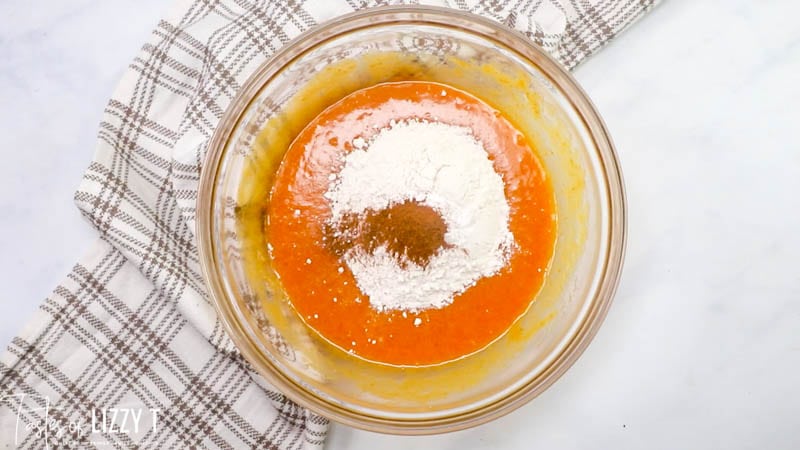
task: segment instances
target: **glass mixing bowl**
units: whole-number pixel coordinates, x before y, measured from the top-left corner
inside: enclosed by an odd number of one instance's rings
[[[454,10],[417,6],[378,8],[344,16],[305,33],[281,49],[252,76],[234,99],[211,140],[201,179],[197,219],[202,268],[222,322],[237,348],[259,374],[297,403],[338,422],[373,431],[406,434],[440,433],[477,425],[514,410],[546,389],[574,363],[597,331],[609,307],[619,277],[625,245],[625,199],[619,166],[608,132],[592,104],[568,71],[525,37],[491,20]],[[269,188],[284,152],[302,127],[323,109],[357,89],[391,80],[425,80],[442,82],[473,93],[504,113],[535,147],[552,180],[557,204],[558,230],[555,250],[543,286],[529,310],[506,333],[482,351],[456,361],[428,367],[397,367],[369,362],[345,353],[322,339],[296,315],[271,267],[264,234],[263,217],[269,202]]]

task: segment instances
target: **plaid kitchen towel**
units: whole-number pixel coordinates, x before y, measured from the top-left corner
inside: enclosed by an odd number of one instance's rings
[[[125,74],[106,109],[99,131],[97,151],[75,196],[79,208],[100,233],[95,245],[56,289],[0,359],[0,444],[30,448],[96,447],[185,448],[320,448],[324,442],[328,421],[295,405],[252,372],[227,338],[210,303],[199,268],[194,229],[196,189],[207,143],[227,106],[249,74],[292,37],[333,16],[387,2],[343,0],[179,0],[169,18],[160,22]],[[427,2],[462,9],[493,18],[525,33],[571,69],[653,6],[654,0],[442,0]]]

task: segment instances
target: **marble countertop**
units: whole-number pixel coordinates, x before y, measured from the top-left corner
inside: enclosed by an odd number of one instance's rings
[[[490,424],[462,432],[432,437],[383,436],[334,425],[326,447],[362,449],[607,449],[675,448],[778,449],[800,448],[800,208],[800,106],[800,4],[792,0],[763,1],[667,1],[575,72],[603,115],[615,139],[626,179],[629,204],[629,246],[622,282],[607,321],[583,357],[560,381],[528,405]],[[0,297],[0,342],[7,343],[87,247],[94,234],[72,203],[72,193],[93,153],[96,128],[107,98],[126,66],[168,5],[159,0],[33,0],[8,0],[0,3],[0,128],[4,164],[0,165],[0,272],[5,287]]]

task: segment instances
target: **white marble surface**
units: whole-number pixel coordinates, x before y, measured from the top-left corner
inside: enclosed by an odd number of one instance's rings
[[[619,293],[604,327],[583,357],[556,385],[530,404],[496,422],[467,431],[442,436],[409,438],[376,435],[334,425],[327,448],[382,449],[677,449],[800,449],[800,199],[800,83],[800,4],[793,0],[754,2],[750,0],[672,0],[665,3],[576,72],[605,117],[615,139],[626,176],[630,210],[630,236],[627,261]],[[92,232],[71,203],[72,192],[92,154],[97,121],[118,77],[167,6],[156,0],[5,0],[0,3],[0,134],[3,144],[0,171],[0,272],[4,286],[0,299],[0,341],[7,343],[92,239]]]

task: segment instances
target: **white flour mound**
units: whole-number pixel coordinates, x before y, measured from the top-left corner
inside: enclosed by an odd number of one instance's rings
[[[377,248],[371,255],[362,249],[351,249],[343,256],[362,293],[368,296],[371,306],[380,311],[393,310],[419,311],[430,308],[440,308],[452,303],[454,297],[476,283],[479,279],[495,274],[506,265],[514,244],[514,238],[508,227],[509,207],[504,194],[504,182],[495,171],[486,151],[467,128],[434,122],[412,120],[396,123],[383,129],[369,142],[359,138],[353,140],[354,150],[346,156],[343,169],[324,196],[330,201],[334,223],[348,213],[360,214],[370,210],[378,211],[405,201],[414,201],[432,208],[440,214],[448,228],[444,238],[449,247],[439,250],[424,268],[412,263],[401,266],[385,246]]]

